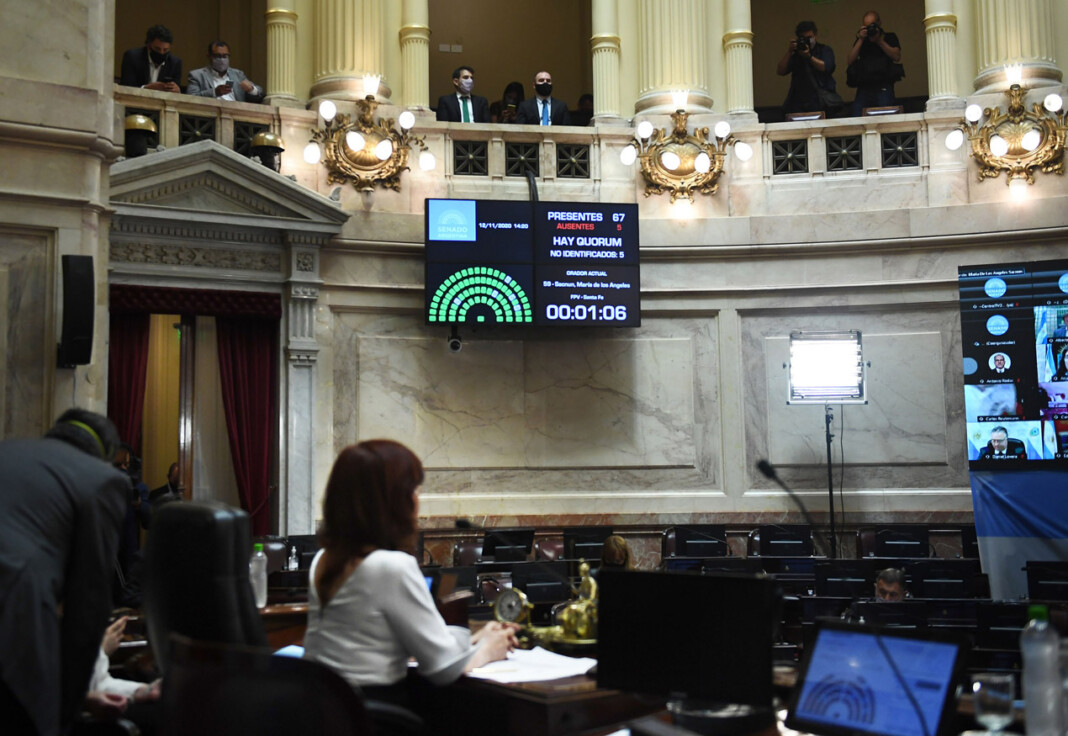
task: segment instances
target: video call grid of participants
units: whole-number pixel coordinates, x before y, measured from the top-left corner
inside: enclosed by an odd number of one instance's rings
[[[960,268],[960,288],[968,451],[970,461],[1068,460],[1068,261]]]

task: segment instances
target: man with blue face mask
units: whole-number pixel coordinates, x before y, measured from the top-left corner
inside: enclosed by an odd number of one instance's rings
[[[470,66],[460,66],[453,73],[452,81],[455,89],[454,93],[441,96],[438,101],[436,112],[437,121],[487,123],[491,122],[487,98],[472,94],[474,85],[473,70]]]
[[[548,126],[553,125],[572,125],[567,105],[561,100],[552,97],[553,84],[551,74],[546,71],[540,71],[535,75],[533,86],[536,97],[525,100],[518,106],[516,122],[520,124],[527,124]]]
[[[261,102],[264,96],[264,90],[249,80],[241,70],[230,67],[230,51],[227,43],[221,40],[210,43],[208,53],[209,65],[189,72],[188,94],[224,100],[244,102]]]

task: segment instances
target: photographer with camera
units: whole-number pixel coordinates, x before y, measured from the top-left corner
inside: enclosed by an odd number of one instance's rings
[[[893,85],[904,76],[904,70],[900,63],[901,57],[900,45],[896,34],[883,31],[878,12],[868,11],[863,18],[863,24],[857,33],[856,40],[848,56],[847,85],[857,89],[852,112],[853,116],[860,116],[864,108],[891,106],[896,104]]]
[[[792,75],[787,97],[783,104],[783,113],[824,111],[831,118],[844,103],[836,92],[836,84],[833,76],[835,61],[833,50],[828,46],[817,41],[817,27],[813,21],[802,21],[795,27],[796,38],[790,40],[786,51],[778,63],[777,72],[780,76]]]

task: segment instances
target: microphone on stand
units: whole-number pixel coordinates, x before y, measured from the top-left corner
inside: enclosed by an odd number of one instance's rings
[[[775,469],[766,459],[761,459],[757,464],[758,470],[766,477],[774,482],[787,493],[799,508],[806,522],[811,526],[815,525],[810,513],[801,498],[779,478]]]

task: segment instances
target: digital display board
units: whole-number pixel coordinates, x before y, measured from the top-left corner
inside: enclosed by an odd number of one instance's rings
[[[544,326],[569,325],[640,327],[640,284],[637,204],[619,204],[427,199],[426,204],[426,270],[425,277],[426,320],[427,324],[464,325],[521,325]]]
[[[1068,260],[959,267],[962,345],[968,458],[974,468],[1068,465]]]

